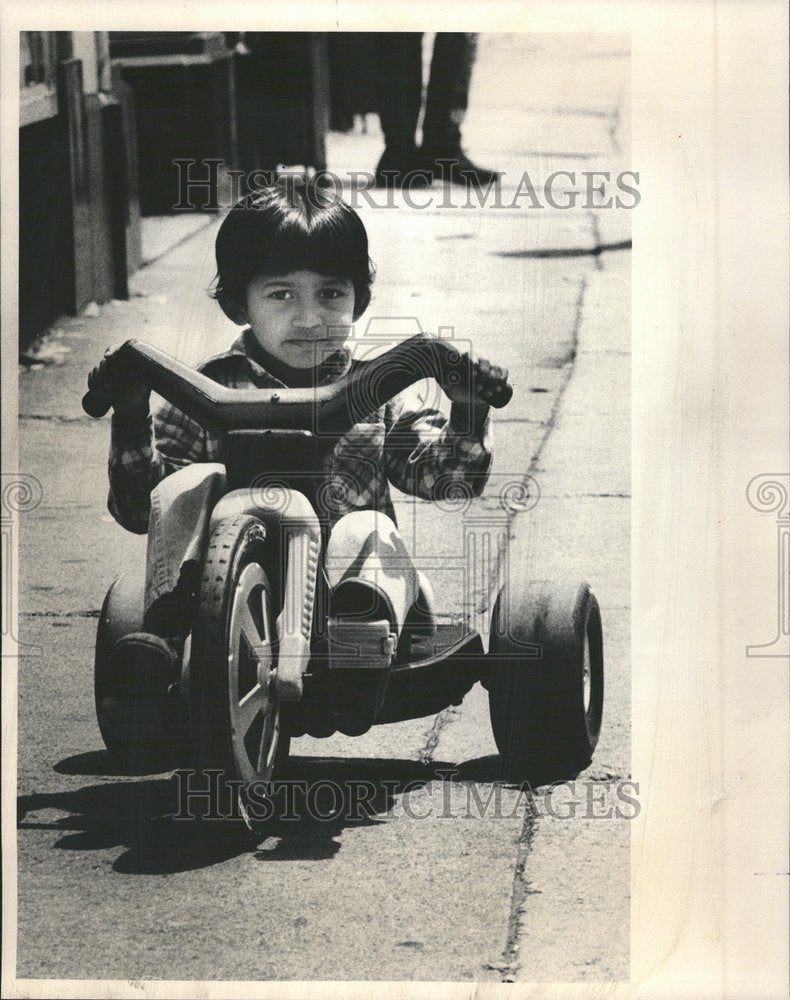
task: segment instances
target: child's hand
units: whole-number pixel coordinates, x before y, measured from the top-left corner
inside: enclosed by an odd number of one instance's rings
[[[507,369],[492,365],[487,359],[474,357],[469,353],[461,353],[450,351],[447,357],[448,364],[456,371],[450,371],[447,377],[442,380],[442,387],[451,402],[468,405],[476,409],[493,405],[509,390],[507,383],[509,373]],[[467,375],[471,371],[471,378]]]
[[[102,362],[88,375],[88,387],[92,392],[105,396],[108,402],[112,404],[115,414],[125,418],[146,417],[149,411],[150,389],[142,383],[130,381],[117,364],[116,356],[120,345],[107,349]]]

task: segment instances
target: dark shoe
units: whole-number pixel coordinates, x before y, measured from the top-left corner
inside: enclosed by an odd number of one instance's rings
[[[385,149],[376,169],[375,176],[375,185],[379,187],[400,189],[423,188],[429,186],[432,182],[430,171],[425,169],[416,151],[403,152]]]
[[[380,670],[388,668],[395,650],[397,638],[393,624],[394,614],[389,598],[374,584],[368,581],[351,579],[341,582],[331,594],[328,622],[329,669],[340,667]]]
[[[370,580],[358,578],[348,578],[343,580],[335,587],[330,596],[330,617],[352,621],[373,621],[386,620],[391,623],[394,621],[394,613],[390,600],[384,591]]]
[[[397,637],[392,624],[394,615],[390,601],[378,587],[366,580],[345,580],[337,586],[330,597],[330,613],[327,622],[328,675],[325,682],[325,707],[336,728],[345,735],[358,736],[368,731],[379,714],[387,692],[391,665],[397,645]]]
[[[142,699],[166,696],[171,685],[177,681],[180,673],[180,659],[178,651],[166,640],[152,633],[138,632],[123,636],[116,641],[112,651],[113,673],[113,693],[116,697]]]
[[[477,187],[490,184],[503,175],[499,172],[475,165],[460,148],[452,149],[432,149],[424,147],[420,150],[420,161],[424,169],[430,172],[433,180],[437,181]]]

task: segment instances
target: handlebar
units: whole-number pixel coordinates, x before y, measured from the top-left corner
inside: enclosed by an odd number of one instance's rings
[[[145,384],[208,429],[221,433],[244,429],[311,429],[323,434],[342,433],[365,418],[411,384],[430,376],[441,385],[472,383],[473,374],[481,378],[480,368],[465,354],[460,353],[448,343],[428,334],[419,333],[376,358],[353,367],[350,373],[332,384],[311,388],[236,389],[225,387],[154,347],[139,341],[129,340],[113,355],[113,362],[125,378]],[[105,394],[89,390],[82,399],[83,410],[95,419],[104,416],[112,404]],[[498,408],[507,404],[512,396],[512,387],[499,379],[489,404]]]

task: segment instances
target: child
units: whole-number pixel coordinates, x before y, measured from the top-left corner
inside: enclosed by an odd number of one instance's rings
[[[220,227],[216,240],[217,280],[215,296],[227,317],[245,329],[228,349],[203,363],[199,369],[220,384],[236,388],[317,386],[339,378],[353,365],[347,344],[353,324],[369,305],[373,275],[365,229],[360,217],[333,192],[311,182],[296,184],[291,178],[248,197],[231,210]],[[476,496],[483,490],[492,459],[488,406],[479,396],[495,392],[497,377],[504,382],[507,374],[480,361],[493,378],[473,394],[464,386],[449,387],[450,417],[428,401],[438,390],[428,382],[410,387],[341,438],[321,467],[329,484],[337,487],[328,515],[331,529],[324,568],[338,605],[358,601],[360,577],[369,581],[376,613],[388,617],[394,632],[399,631],[418,591],[417,577],[396,527],[389,485],[424,499],[435,499],[443,484],[464,482]],[[178,647],[187,629],[188,611],[207,537],[211,509],[226,491],[221,440],[168,403],[151,418],[147,387],[122,381],[109,363],[113,350],[88,378],[91,390],[105,394],[114,407],[109,465],[109,509],[118,522],[131,531],[148,534],[144,623],[149,632],[129,637],[129,649],[115,648],[132,670],[170,682],[177,675]],[[354,562],[355,586],[343,588]]]

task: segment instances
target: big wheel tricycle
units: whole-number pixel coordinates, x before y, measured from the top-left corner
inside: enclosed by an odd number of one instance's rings
[[[251,790],[270,782],[287,760],[290,740],[304,735],[361,734],[374,725],[428,716],[459,703],[478,681],[488,690],[491,722],[505,780],[519,782],[541,775],[577,772],[589,764],[599,736],[603,701],[603,649],[598,601],[585,583],[507,579],[494,602],[488,638],[468,622],[436,623],[427,579],[398,638],[381,621],[381,656],[371,656],[355,641],[354,624],[328,619],[321,564],[324,535],[315,493],[320,450],[412,383],[431,375],[440,385],[469,376],[472,362],[436,336],[419,334],[357,367],[337,382],[314,389],[229,389],[142,342],[128,341],[116,357],[124,371],[221,436],[230,493],[220,501],[205,555],[177,680],[165,696],[150,700],[119,697],[113,682],[113,650],[119,639],[142,629],[143,574],[125,572],[111,585],[100,613],[95,655],[95,699],[99,726],[107,748],[128,763],[141,764],[176,743],[189,745],[200,769],[225,774],[250,825]],[[88,392],[83,402],[86,412],[101,417],[108,405]],[[284,696],[282,676],[301,676],[300,697]],[[233,498],[248,497],[255,488],[255,505],[234,508]],[[503,406],[512,394],[509,385],[498,401]]]

